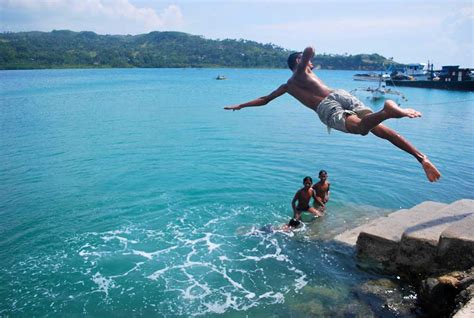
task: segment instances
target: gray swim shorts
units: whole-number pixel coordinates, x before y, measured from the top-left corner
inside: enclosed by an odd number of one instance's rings
[[[332,91],[318,106],[316,111],[320,119],[328,128],[329,133],[331,128],[348,133],[345,124],[345,120],[348,115],[356,115],[360,118],[374,111],[366,106],[359,100],[357,98],[346,91],[339,89]]]

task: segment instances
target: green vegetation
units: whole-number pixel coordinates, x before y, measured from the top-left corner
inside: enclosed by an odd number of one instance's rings
[[[0,69],[78,68],[95,68],[138,67],[143,68],[214,67],[261,68],[286,68],[286,59],[291,52],[272,44],[261,44],[256,42],[244,40],[210,40],[199,36],[178,32],[154,32],[134,36],[128,35],[99,35],[92,32],[75,32],[62,30],[49,32],[34,32],[4,33],[0,34]],[[388,64],[397,64],[377,54],[365,55],[344,55],[322,54],[316,56],[313,61],[316,66],[323,69],[378,70],[384,69]]]

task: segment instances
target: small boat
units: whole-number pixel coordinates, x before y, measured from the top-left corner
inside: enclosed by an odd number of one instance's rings
[[[353,75],[353,79],[357,81],[374,81],[385,80],[390,79],[390,75],[385,73],[381,73],[371,72],[369,73],[362,73]]]
[[[429,64],[421,63],[411,63],[405,65],[402,67],[392,69],[391,75],[391,79],[400,80],[427,80],[430,75],[429,70]]]
[[[219,75],[214,79],[219,80],[225,80],[228,78],[223,75]]]
[[[357,91],[369,92],[371,95],[371,99],[376,100],[380,99],[385,98],[387,94],[399,96],[403,101],[407,101],[407,98],[400,92],[390,88],[386,88],[385,83],[386,82],[379,78],[379,82],[378,87],[372,87],[360,88],[352,90],[350,93],[353,93]]]

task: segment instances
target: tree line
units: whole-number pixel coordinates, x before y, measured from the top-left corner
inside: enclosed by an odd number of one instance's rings
[[[34,69],[57,68],[128,68],[132,67],[147,68],[215,67],[258,68],[286,68],[286,61],[290,51],[273,44],[263,44],[243,39],[237,40],[230,39],[218,40],[207,39],[201,36],[188,34],[180,32],[152,32],[147,34],[133,35],[100,35],[90,31],[76,32],[65,30],[55,30],[51,32],[5,32],[0,34],[0,69]],[[322,69],[361,70],[383,70],[389,65],[398,64],[378,54],[339,55],[335,54],[317,54],[313,60],[313,64]]]

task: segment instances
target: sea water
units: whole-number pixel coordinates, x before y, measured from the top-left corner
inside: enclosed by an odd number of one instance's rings
[[[150,316],[177,317],[222,315],[229,317],[279,317],[348,314],[374,315],[373,300],[364,298],[359,286],[386,276],[359,268],[351,252],[342,249],[330,240],[337,233],[375,217],[429,200],[447,203],[463,198],[474,198],[474,93],[397,87],[409,100],[403,103],[424,113],[422,118],[389,120],[387,124],[409,139],[436,164],[443,175],[439,183],[430,184],[414,158],[372,135],[362,137],[333,131],[329,134],[314,112],[302,106],[290,96],[283,96],[264,107],[249,108],[235,112],[222,110],[226,106],[246,101],[272,92],[291,75],[288,70],[196,69],[98,69],[76,70],[2,71],[0,77],[0,316]],[[262,226],[280,226],[292,216],[290,202],[307,174],[316,181],[320,169],[327,170],[331,184],[331,195],[326,216],[293,233],[257,231]],[[353,81],[351,71],[318,71],[319,75],[329,86],[348,90],[376,84]],[[402,285],[402,300],[417,298],[412,288]],[[378,111],[383,101],[373,101],[360,94],[364,103]],[[215,81],[217,74],[224,74],[228,80]]]

